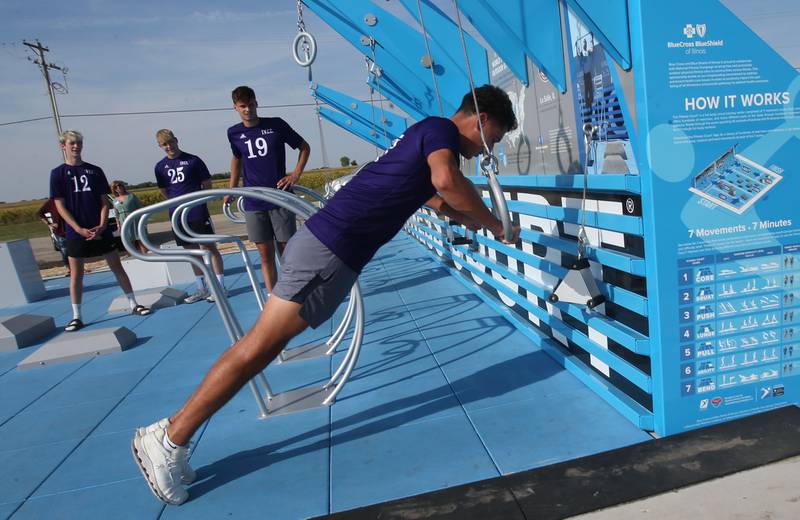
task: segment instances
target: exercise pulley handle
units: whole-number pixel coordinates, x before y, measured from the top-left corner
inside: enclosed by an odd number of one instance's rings
[[[512,241],[514,237],[512,220],[508,209],[503,191],[496,174],[498,167],[497,158],[491,154],[486,154],[480,162],[480,169],[487,178],[490,196],[492,203],[492,210],[495,216],[502,222],[504,237],[505,241]]]

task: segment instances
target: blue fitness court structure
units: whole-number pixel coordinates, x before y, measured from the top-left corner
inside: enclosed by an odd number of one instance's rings
[[[152,245],[147,256],[128,248],[143,277],[165,276],[155,287],[174,302],[143,318],[113,311],[119,290],[110,272],[87,275],[83,308],[88,327],[70,339],[60,332],[70,317],[67,279],[42,280],[26,241],[0,244],[0,518],[426,518],[567,518],[800,455],[800,216],[797,209],[800,112],[800,56],[784,32],[763,24],[750,3],[739,0],[506,0],[395,0],[298,0],[298,33],[291,46],[297,65],[310,68],[317,55],[313,24],[326,23],[364,56],[367,67],[365,91],[379,101],[331,89],[317,68],[308,88],[323,120],[387,151],[411,124],[430,116],[450,116],[476,87],[489,82],[507,92],[519,125],[461,169],[510,235],[514,224],[522,228],[517,244],[504,243],[485,230],[474,231],[424,206],[407,220],[402,231],[377,253],[331,321],[294,339],[288,350],[201,428],[192,444],[190,462],[200,475],[184,505],[168,508],[154,498],[130,457],[133,430],[174,412],[186,400],[213,362],[254,323],[263,302],[253,253],[225,255],[227,299],[209,270],[207,277],[218,302],[174,305],[192,281],[170,278],[176,265],[207,267],[198,255]],[[173,229],[189,206],[231,194],[273,201],[306,219],[325,198],[306,189],[300,198],[273,189],[209,190],[179,197]],[[146,246],[148,217],[169,204],[160,202],[133,213]],[[199,243],[238,240],[235,236],[193,235],[185,239]],[[800,12],[788,9],[780,27],[800,24]],[[241,221],[235,205],[224,205],[228,220]],[[778,10],[783,0],[766,0],[760,8]]]
[[[257,405],[245,388],[202,428],[193,445],[190,461],[200,477],[189,489],[191,500],[180,507],[165,506],[154,498],[129,455],[133,428],[173,412],[185,400],[229,342],[215,305],[206,302],[162,308],[145,318],[106,312],[119,290],[110,271],[87,275],[84,307],[89,330],[118,326],[130,327],[139,340],[123,352],[20,371],[15,366],[42,342],[17,351],[1,353],[0,456],[3,518],[256,518],[295,519],[321,516],[433,492],[481,482],[491,509],[482,515],[470,510],[462,495],[454,502],[463,508],[452,518],[502,518],[509,505],[487,482],[502,476],[521,478],[525,471],[540,468],[550,471],[577,460],[586,467],[588,457],[610,453],[617,464],[629,457],[640,462],[654,454],[680,453],[674,446],[663,446],[616,411],[457,278],[408,236],[399,236],[379,252],[360,277],[368,316],[360,361],[336,402],[329,406],[259,420]],[[271,366],[265,372],[276,392],[326,381],[342,353],[333,357]],[[225,255],[232,304],[246,327],[259,315],[239,255]],[[46,281],[48,300],[4,311],[53,315],[58,325],[70,319],[67,278]],[[796,434],[800,419],[796,415],[759,423],[771,447],[748,444],[748,449],[786,457],[798,446],[781,438]],[[623,500],[611,495],[592,505],[573,489],[571,508],[537,500],[539,518],[557,518]],[[330,322],[297,338],[290,347],[329,336],[344,311],[344,305]],[[677,478],[684,483],[730,471],[729,461],[715,461],[707,473]],[[654,493],[675,482],[669,478],[642,491],[641,481],[628,498]],[[536,483],[546,489],[559,481],[555,496],[571,488],[562,477]],[[752,455],[732,464],[739,468],[766,462]],[[763,424],[786,424],[786,431],[775,432]],[[730,459],[730,453],[709,449],[710,455]],[[709,445],[718,445],[722,440],[707,432]],[[638,450],[629,455],[612,455],[624,448]],[[735,423],[738,436],[751,430]]]

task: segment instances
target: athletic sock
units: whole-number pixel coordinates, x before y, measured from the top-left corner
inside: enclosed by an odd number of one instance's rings
[[[81,304],[74,304],[73,302],[72,307],[73,315],[73,319],[80,319],[81,317]]]
[[[128,300],[129,304],[131,310],[134,310],[137,305],[138,305],[135,299],[134,293],[127,293],[125,294]]]
[[[172,451],[178,448],[178,445],[173,442],[169,439],[168,433],[166,430],[162,441],[162,443],[163,447],[169,451]]]
[[[200,276],[196,276],[196,283],[197,291],[199,292],[203,292],[207,290],[204,278],[202,275],[198,275]]]
[[[224,274],[216,274],[217,279],[220,285],[223,289],[225,288],[224,281]]]

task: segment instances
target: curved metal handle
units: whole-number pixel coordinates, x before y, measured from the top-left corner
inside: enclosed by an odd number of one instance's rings
[[[235,223],[245,223],[245,219],[242,215],[243,211],[243,198],[239,197],[234,199],[229,197],[228,201],[223,202],[222,210],[224,215],[231,221]],[[232,207],[232,200],[236,200],[236,205],[237,211],[235,212]]]
[[[508,209],[503,191],[496,174],[498,167],[497,158],[491,154],[487,154],[480,162],[480,166],[482,171],[487,178],[491,201],[492,201],[492,213],[502,222],[504,238],[507,242],[513,240],[513,224]]]
[[[325,196],[314,190],[313,189],[298,185],[295,185],[291,187],[294,192],[303,194],[308,196],[323,204],[323,205],[327,204],[328,200]]]
[[[226,241],[237,240],[239,239],[230,235],[200,234],[194,232],[190,229],[188,219],[189,210],[196,206],[208,203],[218,197],[205,197],[186,202],[178,206],[174,211],[171,217],[171,225],[176,236],[185,242],[191,242],[207,244]]]

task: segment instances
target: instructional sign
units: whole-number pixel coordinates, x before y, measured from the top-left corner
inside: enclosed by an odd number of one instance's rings
[[[669,434],[800,401],[800,211],[797,199],[800,188],[800,83],[796,70],[721,3],[677,0],[670,2],[640,2],[642,51],[635,69],[641,73],[646,109],[639,111],[640,138],[649,158],[649,174],[643,176],[643,198],[650,206],[646,234],[648,270],[659,275],[648,278],[648,294],[659,295],[650,301],[674,301],[676,305],[651,305],[651,335],[658,335],[660,348],[653,355],[653,377],[660,396],[657,430]]]

